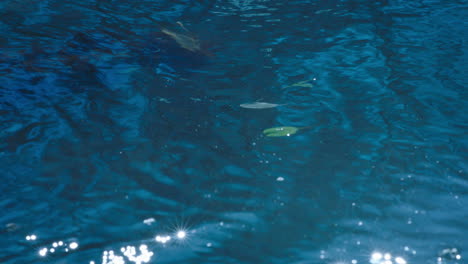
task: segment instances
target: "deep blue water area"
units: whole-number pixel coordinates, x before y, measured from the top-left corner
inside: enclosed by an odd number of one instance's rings
[[[265,263],[290,264],[425,264],[468,264],[468,110],[467,1],[429,0],[228,0],[178,1],[82,0],[2,0],[0,8],[0,264],[53,263],[112,264],[136,263],[253,264]],[[289,134],[272,137],[264,129],[292,126]]]

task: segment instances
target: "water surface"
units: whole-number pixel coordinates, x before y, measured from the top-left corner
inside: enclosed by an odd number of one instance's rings
[[[467,90],[466,1],[358,1],[278,1],[274,0],[214,1],[3,1],[0,5],[0,159],[2,182],[0,186],[0,263],[24,263],[290,263],[464,263],[468,234]],[[199,53],[184,49],[162,32],[163,27],[198,38],[201,44]],[[264,128],[290,126],[302,128],[294,136],[273,138],[262,135]],[[272,109],[244,109],[240,104],[259,101],[280,104]],[[442,250],[456,248],[456,254],[445,254]]]

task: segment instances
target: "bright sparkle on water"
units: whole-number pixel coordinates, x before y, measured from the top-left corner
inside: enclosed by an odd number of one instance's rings
[[[401,257],[396,257],[395,260],[396,263],[399,264],[406,264],[406,261]]]
[[[39,255],[42,257],[46,256],[48,251],[48,249],[47,248],[43,248],[39,250]]]
[[[120,248],[120,251],[107,250],[102,253],[102,258],[100,264],[138,264],[149,263],[154,255],[154,254],[145,243],[137,247],[131,245]],[[51,243],[49,247],[44,247],[39,250],[39,256],[44,257],[48,255],[52,255],[59,252],[68,252],[77,249],[79,245],[76,241],[70,242],[65,242],[60,240]],[[370,264],[407,264],[407,262],[402,256],[394,256],[388,252],[384,252],[374,251],[371,255],[369,261]],[[172,240],[186,240],[189,234],[187,230],[182,228],[177,229],[173,235],[155,235],[155,242],[163,244],[166,244]],[[454,253],[452,259],[458,260],[462,258],[457,249],[446,249],[450,253]],[[332,263],[335,264],[357,264],[360,262],[355,259],[345,261],[341,260]],[[326,251],[322,250],[320,252],[320,259],[327,259]],[[35,240],[37,236],[31,235],[26,238],[28,240]],[[206,247],[213,247],[212,242],[205,243]],[[411,252],[409,247],[405,245],[404,250],[407,252]],[[438,263],[442,263],[442,257],[439,256]],[[89,264],[98,264],[93,259]],[[220,222],[219,225],[223,226],[225,222]]]
[[[169,236],[161,236],[157,235],[155,238],[156,242],[158,242],[164,244],[171,240],[171,237]]]
[[[404,258],[400,257],[398,257],[392,258],[392,255],[389,253],[385,253],[383,254],[379,252],[375,252],[371,254],[370,263],[373,264],[407,264],[406,260]]]
[[[73,243],[70,243],[69,248],[72,249],[76,249],[78,247],[78,243],[75,242],[71,242]]]
[[[102,260],[102,264],[123,264],[131,262],[136,264],[149,263],[151,259],[154,254],[152,251],[149,251],[147,245],[143,244],[137,249],[141,252],[138,255],[135,246],[130,246],[122,247],[120,250],[123,256],[116,254],[113,250],[105,251],[103,253]],[[91,260],[90,264],[95,264],[95,262]]]
[[[131,246],[127,246],[126,248],[121,248],[121,252],[127,257],[129,261],[139,264],[142,263],[148,263],[153,255],[153,252],[149,251],[147,245],[144,244],[139,246],[140,254],[136,256],[136,251],[135,247]]]
[[[48,249],[48,247],[41,248],[39,251],[39,256],[44,257],[49,253],[52,254],[58,252],[69,252],[69,250],[74,250],[78,248],[78,243],[76,242],[70,242],[68,245],[66,242],[62,241],[53,241]],[[30,238],[26,240],[35,240],[36,238],[33,239],[29,236]]]
[[[454,247],[455,248],[446,248],[442,250],[439,254],[439,256],[437,259],[437,263],[445,263],[445,260],[460,260],[462,257],[458,249]]]
[[[181,230],[177,232],[177,238],[182,239],[184,239],[186,236],[186,232],[182,230]]]
[[[32,240],[36,240],[37,238],[37,236],[33,234],[31,235],[26,236],[26,240],[29,240],[27,241]]]

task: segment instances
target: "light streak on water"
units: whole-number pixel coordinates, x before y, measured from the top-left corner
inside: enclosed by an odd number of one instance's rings
[[[147,225],[152,225],[155,221],[155,219],[153,218],[149,218],[147,219],[146,219],[142,222]]]

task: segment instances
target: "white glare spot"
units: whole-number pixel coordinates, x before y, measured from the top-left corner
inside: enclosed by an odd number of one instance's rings
[[[177,237],[180,239],[184,239],[186,236],[186,232],[181,230],[182,231],[178,231],[177,233]]]
[[[391,254],[390,253],[386,253],[384,256],[385,261],[386,260],[390,260],[391,258]]]
[[[354,260],[354,259],[350,262],[353,264],[357,264],[357,260]]]
[[[55,248],[56,247],[58,247],[58,243],[56,242],[55,242],[51,245]]]
[[[77,248],[78,247],[78,243],[74,242],[72,242],[69,244],[69,248],[73,250]]]
[[[59,246],[63,246],[64,242],[63,244],[63,241],[59,241],[58,244]]]
[[[55,251],[54,247],[53,249],[52,247],[49,251],[52,253],[56,252]]]
[[[123,254],[127,257],[129,261],[140,264],[141,263],[148,263],[153,255],[153,252],[149,251],[148,252],[148,247],[146,245],[142,244],[143,245],[140,245],[139,249],[141,253],[137,256],[136,248],[133,246],[127,246],[126,248],[122,248],[121,250]],[[120,263],[124,264],[125,262],[122,256],[117,256],[123,261]],[[112,264],[117,264],[121,262],[115,262],[115,260],[113,260]]]
[[[161,236],[157,235],[155,239],[156,241],[164,244],[170,240],[172,238],[169,236]]]
[[[461,259],[461,255],[457,254],[459,255],[456,255],[456,259],[459,260]]]
[[[30,235],[26,236],[26,240],[36,240],[37,239],[36,235],[32,234],[34,235]]]
[[[396,257],[395,260],[396,263],[399,264],[406,264],[407,263],[406,260],[401,257]]]
[[[376,252],[372,254],[371,258],[371,262],[380,261],[382,258],[383,257],[381,253],[380,252]]]
[[[207,247],[211,247],[212,245],[212,243],[207,243],[206,245]]]
[[[276,180],[281,182],[285,180],[284,179],[283,177],[278,177]]]
[[[39,251],[39,255],[43,257],[46,256],[46,255],[48,251],[48,249],[47,248],[43,248]]]

